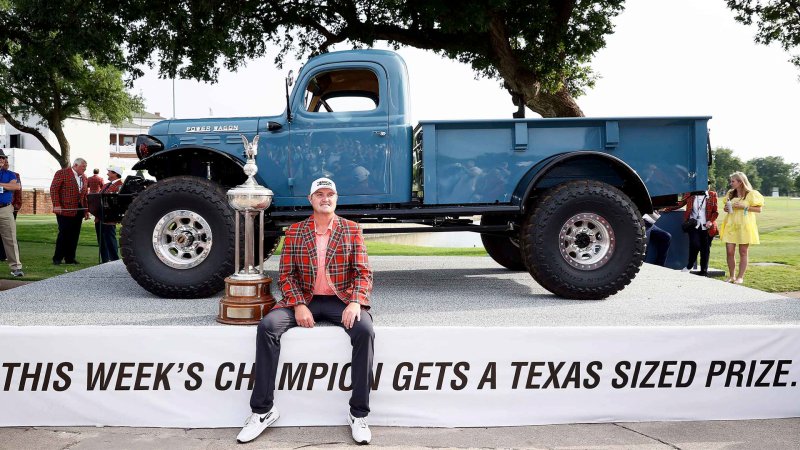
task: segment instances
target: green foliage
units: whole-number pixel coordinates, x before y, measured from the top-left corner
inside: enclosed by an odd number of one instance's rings
[[[800,172],[799,172],[794,175],[794,191],[797,192],[795,193],[800,192]]]
[[[760,175],[756,166],[750,162],[753,160],[746,162],[744,167],[740,170],[746,174],[753,188],[760,191],[762,190],[761,183],[762,185],[762,179]]]
[[[555,2],[551,0],[472,0],[455,2],[442,0],[332,0],[325,2],[306,0],[259,2],[226,1],[204,2],[182,0],[174,2],[123,2],[120,11],[131,30],[129,51],[132,61],[147,62],[154,52],[158,55],[161,75],[214,80],[217,74],[216,64],[219,59],[229,69],[237,68],[247,58],[263,55],[270,43],[280,48],[276,61],[279,66],[291,51],[299,58],[327,51],[333,44],[346,43],[356,47],[373,45],[377,41],[385,41],[395,46],[409,46],[429,50],[470,65],[479,75],[502,80],[504,87],[541,115],[583,115],[572,98],[580,94],[595,81],[589,65],[592,55],[605,45],[605,37],[614,30],[611,21],[623,8],[621,0]]]
[[[729,189],[729,177],[733,172],[742,170],[744,166],[743,160],[733,155],[733,150],[723,147],[718,147],[712,150],[713,158],[711,169],[713,174],[713,178],[710,177],[713,187],[718,193],[723,194]]]
[[[778,188],[780,193],[785,195],[792,189],[794,182],[792,175],[797,168],[797,164],[785,162],[782,156],[768,156],[753,159],[747,162],[756,170],[761,180],[760,189],[764,195],[771,195],[773,188]]]
[[[122,78],[127,63],[119,41],[125,34],[125,27],[117,20],[112,7],[101,2],[69,0],[54,2],[38,0],[6,0],[0,7],[0,55],[0,114],[18,129],[33,134],[64,167],[70,163],[69,146],[62,128],[63,121],[69,117],[88,117],[92,119],[117,123],[129,118],[142,107],[141,99],[127,94]],[[56,135],[60,150],[51,145],[36,127],[27,127],[24,122],[34,115],[40,118],[38,125],[46,126]]]
[[[755,23],[758,30],[755,37],[755,42],[767,45],[777,43],[788,52],[796,51],[800,45],[800,4],[795,0],[727,0],[727,4],[736,14],[735,18],[738,22],[748,25]],[[800,69],[800,55],[794,54],[789,61]]]

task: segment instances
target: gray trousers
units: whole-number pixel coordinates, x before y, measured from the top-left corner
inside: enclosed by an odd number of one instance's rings
[[[341,323],[342,313],[347,305],[335,296],[314,296],[308,306],[316,321],[328,321],[341,326],[349,335],[352,346],[351,372],[352,390],[350,402],[350,413],[355,417],[366,417],[369,413],[369,397],[373,375],[374,332],[372,318],[367,310],[362,309],[360,321],[355,321],[351,329],[345,329]],[[280,350],[280,341],[282,334],[297,325],[293,308],[279,308],[272,310],[262,319],[257,328],[255,380],[250,402],[252,412],[262,414],[267,412],[273,407],[274,393]]]
[[[13,270],[21,269],[22,265],[20,260],[16,234],[16,222],[13,214],[14,208],[11,204],[0,209],[0,238],[2,238],[2,242],[10,268]]]

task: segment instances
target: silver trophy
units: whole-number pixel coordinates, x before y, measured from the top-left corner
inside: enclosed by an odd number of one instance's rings
[[[263,269],[264,253],[263,246],[264,210],[269,208],[274,194],[271,190],[258,184],[254,177],[258,170],[255,160],[259,138],[257,134],[252,142],[248,142],[246,136],[241,135],[247,158],[243,171],[248,178],[244,183],[228,191],[227,195],[229,203],[237,212],[236,219],[236,229],[235,252],[236,256],[234,278],[241,280],[251,280],[263,277]],[[243,266],[240,270],[239,227],[239,215],[243,215],[245,230]],[[254,252],[255,246],[254,239],[254,218],[258,216],[261,233],[259,233],[259,258],[257,266],[254,260]]]
[[[258,170],[255,161],[259,138],[257,134],[251,143],[245,136],[241,134],[247,160],[242,170],[248,178],[243,184],[229,190],[227,194],[229,204],[236,211],[235,224],[235,272],[226,279],[226,294],[220,301],[220,308],[217,320],[222,323],[237,324],[257,324],[275,302],[268,288],[272,280],[264,274],[263,264],[264,260],[264,211],[269,208],[274,194],[271,190],[258,184],[254,177]],[[257,215],[259,219],[260,231],[258,241],[259,254],[257,264],[255,258],[255,237],[254,220]],[[244,256],[240,256],[240,215],[244,221]],[[243,267],[239,264],[243,260]]]

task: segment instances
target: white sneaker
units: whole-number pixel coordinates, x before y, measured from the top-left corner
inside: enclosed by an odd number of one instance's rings
[[[352,436],[355,442],[359,444],[369,444],[371,440],[371,432],[369,428],[365,417],[363,418],[357,418],[348,413],[348,423],[351,428]]]
[[[267,427],[275,422],[281,416],[274,405],[269,412],[264,414],[252,413],[247,419],[243,428],[237,436],[237,442],[242,443],[250,442],[259,436]]]
[[[690,269],[683,267],[685,268],[681,269],[681,272],[684,273],[690,272]]]

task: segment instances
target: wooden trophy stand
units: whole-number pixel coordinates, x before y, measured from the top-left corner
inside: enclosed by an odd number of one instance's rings
[[[269,288],[273,280],[269,277],[251,280],[241,280],[230,276],[225,279],[225,295],[219,302],[219,313],[216,320],[221,323],[236,325],[257,325],[260,321],[272,308],[276,304]]]

